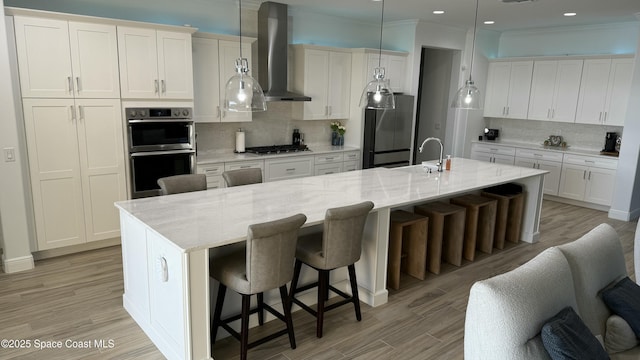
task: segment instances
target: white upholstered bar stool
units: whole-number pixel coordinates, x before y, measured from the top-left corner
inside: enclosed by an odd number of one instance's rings
[[[160,187],[161,195],[165,195],[204,190],[207,190],[206,175],[204,174],[183,174],[160,178],[156,181]]]
[[[354,264],[360,259],[362,248],[362,241],[365,223],[368,215],[375,205],[371,201],[366,201],[361,203],[327,210],[325,216],[322,232],[301,236],[297,246],[295,268],[290,290],[291,301],[295,303],[317,318],[316,334],[319,339],[323,336],[323,321],[325,312],[349,303],[353,303],[357,320],[361,321],[361,315],[355,269]],[[329,278],[330,270],[348,266],[352,294],[351,296],[337,289],[329,284]],[[301,287],[297,286],[301,268],[303,263],[318,271],[318,281]],[[315,310],[294,297],[296,293],[318,286],[317,305]],[[328,299],[329,289],[345,299],[325,307],[325,303]]]
[[[262,183],[262,170],[258,168],[247,168],[245,169],[241,169],[225,171],[222,175],[225,181],[227,187],[246,185],[257,183]]]
[[[291,304],[287,292],[286,284],[292,279],[295,254],[299,228],[306,222],[306,216],[302,214],[297,214],[289,217],[273,221],[248,226],[246,246],[227,255],[210,258],[210,276],[220,282],[211,328],[211,339],[212,347],[215,342],[218,328],[221,326],[241,342],[241,359],[246,360],[248,349],[288,333],[292,350],[296,348],[295,339],[291,315]],[[248,342],[249,324],[249,315],[257,312],[260,326],[264,323],[264,309],[286,323],[287,328],[250,343]],[[240,314],[224,319],[220,319],[227,287],[242,295],[242,309]],[[263,302],[263,293],[268,290],[279,288],[283,307],[283,315]],[[228,323],[241,319],[241,327],[240,334],[231,328]],[[250,299],[252,294],[257,294],[257,307],[250,310]]]

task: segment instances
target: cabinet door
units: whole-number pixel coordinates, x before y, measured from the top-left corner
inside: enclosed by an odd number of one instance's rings
[[[72,75],[68,27],[68,21],[14,16],[15,26],[16,47],[22,96],[27,97],[73,98]]]
[[[583,64],[583,60],[563,60],[558,62],[558,67],[555,85],[554,99],[551,116],[551,120],[562,122],[574,122],[575,120]]]
[[[79,160],[75,110],[73,100],[69,99],[23,99],[24,115],[34,210],[38,250],[43,250],[78,244],[85,242],[85,234],[83,216],[82,189]]]
[[[535,61],[533,70],[530,96],[528,114],[528,119],[537,120],[548,120],[551,116],[551,111],[553,104],[554,89],[556,80],[557,66],[557,61]]]
[[[510,118],[525,119],[527,118],[533,69],[533,61],[519,61],[511,63],[511,68],[508,91],[508,97],[506,113],[506,117]]]
[[[394,93],[399,92],[404,92],[405,85],[406,67],[406,57],[402,56],[392,55],[386,55],[388,58],[386,68],[388,79],[390,80],[390,84],[391,88]]]
[[[193,62],[194,99],[193,118],[195,122],[219,122],[221,113],[220,110],[220,94],[221,83],[219,66],[218,61],[219,61],[218,40],[205,38],[193,38],[192,42]]]
[[[549,171],[549,173],[545,175],[543,191],[545,194],[554,195],[558,195],[559,191],[559,187],[562,167],[561,163],[539,160],[538,162],[537,169]]]
[[[87,241],[94,241],[118,237],[120,233],[119,215],[117,209],[112,205],[117,201],[126,200],[125,157],[123,139],[123,126],[120,101],[116,99],[76,99],[77,117],[77,126],[86,230],[87,234]]]
[[[343,172],[343,163],[325,163],[327,164],[315,165],[315,169],[314,174],[317,175],[321,175],[338,173]]]
[[[329,52],[329,66],[328,70],[329,82],[329,86],[327,92],[329,111],[329,119],[349,119],[350,105],[351,62],[351,54],[339,52]]]
[[[121,87],[121,94],[122,98],[128,98],[151,99],[159,97],[160,85],[158,75],[157,50],[156,39],[156,31],[152,29],[147,29],[124,27],[117,27],[119,64]]]
[[[507,62],[494,62],[489,64],[488,76],[484,109],[484,117],[504,117],[506,114],[506,108],[508,99],[511,68],[511,63]]]
[[[611,64],[611,59],[590,59],[584,61],[584,64],[576,118],[575,123],[597,124],[601,124],[603,120],[607,89]]]
[[[314,174],[314,156],[305,156],[303,157],[290,157],[281,159],[265,160],[265,181],[271,181],[310,176]]]
[[[512,156],[502,155],[498,154],[494,154],[493,157],[493,162],[496,163],[510,165],[514,165],[516,159]]]
[[[114,25],[108,25],[73,22],[69,22],[69,35],[73,73],[74,93],[77,98],[120,98],[120,93],[116,28]]]
[[[610,206],[611,204],[615,178],[615,170],[596,168],[592,167],[588,170],[586,187],[584,195],[584,199],[585,201],[602,205]]]
[[[176,99],[193,99],[193,72],[191,35],[188,33],[177,32],[157,31],[158,69],[158,73],[160,84],[160,95],[163,98]]]
[[[634,63],[633,59],[613,59],[611,65],[605,109],[604,124],[609,125],[623,126],[626,116],[626,112],[629,100]]]
[[[563,164],[561,173],[559,190],[558,194],[559,196],[580,201],[584,200],[585,188],[586,190],[587,176],[588,168],[584,166],[568,164]]]
[[[220,104],[223,105],[225,94],[225,90],[226,84],[230,78],[236,74],[236,61],[240,56],[240,47],[238,42],[227,41],[219,40],[219,88]],[[252,121],[252,112],[227,112],[222,110],[221,122],[245,122]],[[243,42],[242,49],[242,56],[247,59],[248,63],[251,64],[251,45]],[[255,78],[255,74],[249,73]]]
[[[493,162],[493,154],[486,153],[482,152],[478,152],[476,151],[471,153],[471,159],[476,160],[488,162]]]
[[[305,59],[304,80],[304,94],[311,97],[312,101],[304,102],[304,115],[306,120],[310,120],[327,119],[328,117],[329,61],[329,52],[324,50],[306,49],[304,52]]]

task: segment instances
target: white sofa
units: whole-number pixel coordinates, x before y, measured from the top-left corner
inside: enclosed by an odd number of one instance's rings
[[[601,224],[579,239],[570,243],[547,249],[528,262],[509,272],[475,283],[471,288],[465,320],[464,351],[465,360],[493,359],[515,360],[550,359],[542,343],[540,331],[545,322],[567,306],[573,307],[592,333],[602,340],[606,339],[606,325],[611,313],[597,294],[600,290],[616,280],[627,275],[623,250],[617,234],[613,228],[606,224]],[[629,350],[615,353],[607,348],[612,359],[640,359],[640,345]],[[622,321],[626,332],[631,331],[626,322]],[[614,315],[610,321],[621,321]],[[611,330],[608,341],[613,339]]]

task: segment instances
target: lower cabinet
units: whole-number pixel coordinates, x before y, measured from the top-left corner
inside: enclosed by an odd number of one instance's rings
[[[126,199],[125,159],[120,99],[23,99],[25,126],[38,250],[44,250],[119,237],[120,227],[118,212],[113,203]]]
[[[560,183],[559,196],[575,200],[588,202],[601,205],[610,206],[612,200],[617,164],[617,160],[613,159],[602,159],[576,155],[565,155]]]
[[[544,193],[557,196],[559,191],[559,185],[562,168],[563,154],[558,152],[518,148],[516,150],[515,165],[525,167],[539,169],[549,171],[544,180]]]
[[[292,156],[294,157],[278,158],[274,158],[265,160],[264,178],[266,182],[280,180],[296,178],[314,175],[314,156]]]
[[[224,163],[216,163],[214,164],[203,164],[197,166],[197,173],[206,175],[207,187],[209,189],[213,189],[225,187],[224,186],[225,183],[222,174],[224,171]]]
[[[504,164],[513,165],[515,160],[514,157],[515,153],[515,149],[514,147],[491,144],[483,144],[473,143],[471,151],[471,159],[488,162]]]

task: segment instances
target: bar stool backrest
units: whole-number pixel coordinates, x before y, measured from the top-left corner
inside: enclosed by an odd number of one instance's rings
[[[161,195],[167,195],[188,192],[205,190],[207,189],[206,176],[205,174],[183,174],[160,178],[157,182],[161,190]]]
[[[248,168],[246,169],[240,169],[225,171],[222,175],[225,181],[227,187],[246,185],[263,182],[262,175],[262,170],[258,168]]]
[[[333,269],[350,265],[356,262],[360,259],[362,248],[362,241],[365,223],[369,212],[373,209],[374,205],[371,201],[366,201],[361,203],[337,208],[327,209],[325,217],[323,235],[323,242],[322,249],[325,260],[325,269]]]

